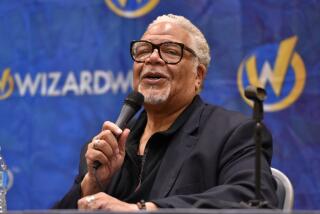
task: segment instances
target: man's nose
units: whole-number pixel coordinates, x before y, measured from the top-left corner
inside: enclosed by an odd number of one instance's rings
[[[146,59],[146,63],[162,63],[166,64],[165,63],[161,57],[160,58],[160,54],[158,50],[159,49],[154,49],[150,56]]]

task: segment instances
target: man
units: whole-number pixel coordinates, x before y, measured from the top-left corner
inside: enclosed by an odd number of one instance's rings
[[[101,209],[112,211],[136,211],[140,209],[153,210],[160,208],[225,208],[240,207],[240,202],[247,202],[254,198],[254,157],[255,149],[253,137],[254,122],[237,113],[228,111],[216,106],[205,104],[198,95],[201,89],[210,61],[210,53],[208,45],[202,33],[189,21],[183,17],[170,14],[158,17],[154,22],[149,25],[141,40],[132,42],[131,47],[131,55],[134,61],[133,85],[135,90],[140,92],[145,96],[144,111],[134,123],[127,129],[122,130],[113,123],[108,121],[103,124],[102,130],[88,145],[82,153],[79,174],[72,188],[62,200],[55,205],[55,208]],[[276,205],[275,186],[270,170],[270,165],[272,153],[272,137],[264,128],[262,139],[263,154],[261,162],[262,168],[262,197],[272,205]],[[99,161],[102,165],[95,170],[94,162]]]

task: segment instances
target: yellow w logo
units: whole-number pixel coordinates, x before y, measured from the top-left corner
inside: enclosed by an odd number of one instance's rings
[[[14,87],[14,83],[13,78],[10,74],[10,69],[8,68],[6,69],[5,69],[0,80],[0,100],[4,99],[11,95],[13,91]]]
[[[109,8],[118,15],[123,17],[130,18],[136,18],[144,15],[148,13],[156,7],[160,0],[152,0],[144,1],[142,4],[142,0],[133,0],[117,0],[117,2],[116,2],[112,0],[105,0],[106,3]],[[130,9],[130,4],[131,6],[134,5],[134,9]],[[131,4],[127,2],[130,1]],[[127,8],[125,7],[128,6]]]
[[[290,38],[283,41],[280,45],[275,64],[274,71],[272,71],[271,67],[269,62],[267,61],[263,64],[262,71],[259,80],[257,75],[258,73],[256,67],[256,57],[252,56],[248,59],[246,63],[246,67],[248,74],[249,82],[253,85],[259,86],[265,88],[266,82],[269,80],[273,90],[278,97],[281,91],[284,79],[288,69],[288,65],[290,64],[290,60],[292,56],[293,51],[297,41],[297,37],[295,36]]]
[[[289,67],[291,66],[295,74],[295,82],[288,96],[284,98],[276,103],[272,104],[266,104],[265,107],[266,110],[273,111],[279,110],[285,108],[293,103],[300,95],[304,87],[306,75],[305,67],[302,59],[298,53],[294,51],[294,49],[298,40],[297,36],[294,36],[284,40],[280,43],[278,51],[274,65],[274,69],[271,68],[270,62],[266,61],[263,63],[261,72],[259,78],[257,69],[256,56],[254,55],[242,62],[239,68],[238,73],[238,86],[241,94],[248,104],[250,102],[244,98],[243,91],[244,86],[242,82],[243,74],[243,70],[247,70],[247,77],[251,85],[257,86],[265,88],[268,81],[269,82],[274,93],[278,97],[280,96],[283,86],[286,82],[285,80]]]

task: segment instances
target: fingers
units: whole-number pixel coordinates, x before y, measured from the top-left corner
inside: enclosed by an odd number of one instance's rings
[[[108,203],[108,201],[111,197],[105,193],[100,192],[100,193],[95,194],[84,197],[79,200],[78,201],[78,209],[85,209],[96,210],[101,209],[103,204],[106,203]]]
[[[108,157],[111,157],[119,153],[119,149],[118,142],[111,133],[111,136],[106,136],[105,138],[107,139],[98,139],[94,140],[90,143],[89,147],[91,147],[96,151],[98,151],[102,153]]]
[[[129,135],[130,131],[130,130],[126,128],[123,132],[119,139],[119,144],[118,142],[119,150],[120,155],[124,155],[125,153],[125,144]]]
[[[103,125],[102,130],[97,136],[93,138],[93,143],[94,149],[99,150],[109,157],[114,155],[114,156],[118,154],[119,152],[118,137],[122,134],[122,130],[115,124],[109,121],[105,121]],[[110,149],[111,146],[111,151]]]
[[[119,136],[122,132],[122,131],[116,124],[109,121],[105,121],[102,128],[102,131],[107,130],[113,131],[112,132],[116,135],[114,136]]]
[[[99,193],[81,198],[78,202],[78,208],[82,210],[86,209],[87,210],[95,210],[102,209],[108,211],[120,211],[124,212],[133,211],[138,211],[138,208],[136,204],[130,204],[119,200],[105,193],[101,192],[99,192]]]
[[[98,209],[97,204],[97,199],[95,195],[91,195],[87,196],[78,200],[78,209],[84,210],[87,209],[94,209],[92,210]]]
[[[108,121],[103,124],[102,131],[98,135],[93,138],[92,142],[88,144],[88,148],[85,156],[87,161],[88,171],[90,175],[93,175],[93,170],[95,167],[95,161],[99,161],[105,168],[106,171],[104,173],[100,172],[99,174],[103,175],[105,179],[110,176],[122,165],[125,154],[125,143],[128,137],[130,131],[126,128],[123,132],[116,124]]]
[[[97,147],[97,141],[93,142],[88,145],[88,149],[85,155],[87,161],[87,165],[91,168],[95,167],[95,161],[97,161],[101,163],[101,165],[104,165],[109,166],[111,161],[109,156],[105,155],[102,151],[99,150],[94,148],[95,147]],[[109,151],[108,154],[113,153]],[[109,150],[111,150],[110,148]]]

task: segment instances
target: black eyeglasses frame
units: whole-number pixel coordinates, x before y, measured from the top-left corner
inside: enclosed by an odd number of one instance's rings
[[[138,42],[145,42],[151,44],[152,48],[152,50],[151,55],[154,51],[154,49],[157,49],[159,55],[162,60],[167,64],[177,64],[182,60],[184,53],[183,49],[191,53],[194,57],[198,57],[194,50],[190,48],[182,43],[170,41],[163,42],[159,44],[155,44],[149,41],[145,40],[132,40],[130,44],[130,54],[132,59],[136,62],[140,63],[144,63],[145,61],[148,57],[144,60],[143,61],[137,60],[134,58],[133,49],[134,44]],[[180,59],[176,62],[167,62],[161,55],[160,46],[164,44],[176,44],[180,46],[181,48],[181,54]],[[149,58],[151,56],[150,54]]]

